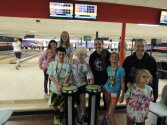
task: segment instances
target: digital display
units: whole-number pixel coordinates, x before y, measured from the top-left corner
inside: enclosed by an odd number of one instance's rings
[[[97,5],[85,4],[75,4],[75,17],[74,15],[75,18],[84,19],[97,19]]]
[[[61,17],[59,18],[63,17],[68,18],[73,18],[73,4],[72,3],[68,3],[56,2],[49,2],[50,12],[50,17]]]
[[[161,11],[160,20],[160,24],[167,24],[167,10],[165,11]]]

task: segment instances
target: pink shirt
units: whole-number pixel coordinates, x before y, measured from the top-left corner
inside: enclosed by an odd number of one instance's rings
[[[56,55],[56,51],[52,51],[52,53],[50,53],[46,51],[46,52],[43,53],[39,59],[39,65],[40,69],[45,70],[48,68],[49,63],[53,61],[54,60]]]

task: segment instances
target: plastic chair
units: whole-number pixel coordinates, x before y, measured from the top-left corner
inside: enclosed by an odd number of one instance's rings
[[[0,109],[0,125],[5,125],[5,124],[11,116],[13,112],[11,109]]]
[[[159,102],[155,103],[151,102],[150,107],[150,112],[151,112],[156,115],[158,116],[157,123],[157,125],[165,125],[165,120],[167,117],[167,85],[165,85],[162,91],[161,98],[161,100]]]

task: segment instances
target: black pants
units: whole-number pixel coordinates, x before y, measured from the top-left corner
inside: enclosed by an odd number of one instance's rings
[[[45,72],[47,72],[47,68],[45,71],[44,69],[44,92],[47,93],[48,93],[48,78],[49,80],[49,86],[51,82],[51,80],[50,82],[49,75]]]

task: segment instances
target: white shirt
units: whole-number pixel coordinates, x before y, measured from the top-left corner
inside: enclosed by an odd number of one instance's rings
[[[13,51],[16,52],[21,52],[21,42],[14,42],[13,45],[13,49],[14,47]]]

